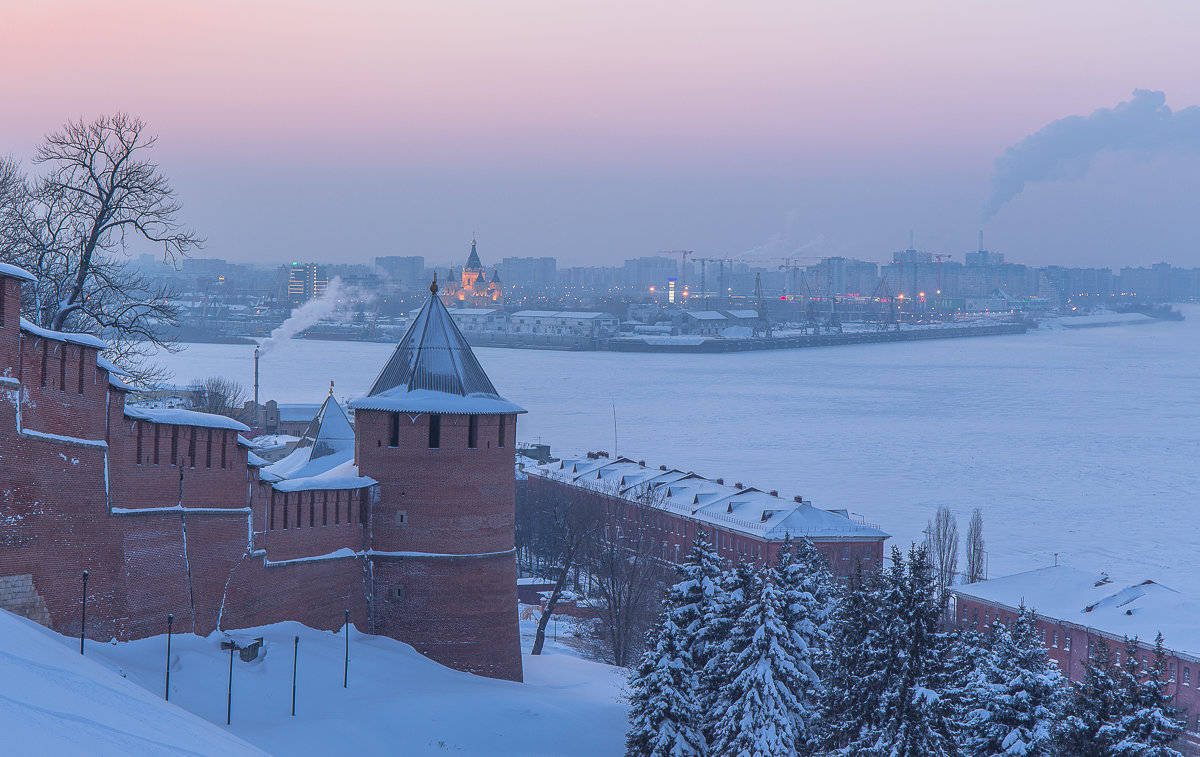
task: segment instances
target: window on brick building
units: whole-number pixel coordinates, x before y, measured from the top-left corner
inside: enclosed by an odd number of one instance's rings
[[[155,423],[154,430],[154,441],[153,464],[157,466],[160,464],[160,426]]]
[[[178,464],[178,458],[179,426],[172,426],[171,443],[171,456],[170,465],[174,466]]]
[[[1172,661],[1169,665],[1169,676],[1168,681],[1173,683],[1176,679],[1176,663]]]
[[[1183,671],[1182,684],[1185,686],[1190,686],[1190,667],[1184,666]]]
[[[341,501],[340,491],[334,491],[334,525],[336,526],[340,525],[340,499]]]
[[[433,449],[440,448],[440,440],[441,416],[437,414],[430,414],[428,424],[428,448]]]
[[[79,356],[77,393],[81,395],[84,393],[84,379],[86,356],[86,349],[80,346],[79,351]]]
[[[841,553],[841,560],[850,560],[850,547],[847,545],[843,545]]]
[[[136,435],[136,464],[140,466],[143,461],[143,424],[137,422]]]
[[[48,367],[49,345],[48,340],[43,339],[42,342],[41,368],[40,385],[42,387],[46,387],[48,378]]]
[[[310,493],[309,510],[309,527],[313,527],[315,524],[315,499],[316,495],[315,492]]]
[[[212,451],[214,430],[209,427],[206,437],[206,468],[211,469],[212,467]]]
[[[8,295],[8,286],[7,282],[0,281],[0,328],[3,328],[5,323],[5,301]]]
[[[397,412],[389,413],[390,417],[390,434],[389,447],[399,447],[400,414]]]
[[[275,530],[275,516],[276,494],[273,489],[270,496],[269,511],[269,530]]]
[[[468,417],[468,448],[474,449],[477,448],[478,426],[478,416],[473,415]]]
[[[194,469],[196,464],[196,458],[197,436],[198,431],[196,427],[192,427],[190,434],[189,441],[188,457],[190,467]]]
[[[1065,632],[1063,640],[1064,648],[1066,651],[1070,651],[1071,647],[1071,638],[1070,634]]]
[[[507,416],[503,415],[499,416],[498,435],[498,447],[505,447],[505,441]]]
[[[985,611],[985,626],[990,624],[990,611]]]
[[[977,624],[978,620],[978,608],[972,608],[972,622]]]
[[[1052,647],[1057,648],[1059,644],[1058,634],[1058,630],[1053,630],[1052,635]]]
[[[58,346],[59,358],[59,390],[65,392],[66,385],[67,344],[62,344]]]
[[[328,491],[323,492],[322,515],[322,526],[328,526],[328,500],[329,496]]]
[[[227,451],[229,432],[227,431],[222,431],[221,452],[221,461],[220,465],[221,469],[227,469]]]
[[[285,531],[288,529],[289,517],[289,495],[285,493],[283,494],[282,515],[282,527]]]

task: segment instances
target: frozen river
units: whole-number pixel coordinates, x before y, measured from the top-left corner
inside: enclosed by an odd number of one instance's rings
[[[614,448],[614,405],[618,450],[622,455],[813,499],[821,507],[847,507],[884,527],[902,546],[917,539],[936,507],[945,503],[957,514],[963,534],[972,508],[982,508],[991,576],[1062,562],[1109,570],[1119,577],[1152,579],[1200,595],[1200,511],[1192,520],[1200,485],[1200,307],[1192,306],[1185,322],[1080,330],[1045,330],[1017,336],[714,355],[589,353],[480,349],[476,353],[501,393],[530,410],[517,426],[521,440],[550,442],[555,453]],[[294,340],[262,360],[262,395],[284,402],[320,402],[334,379],[338,398],[363,394],[392,350],[391,345]],[[164,358],[180,383],[217,373],[252,384],[252,347],[192,344],[182,353]]]

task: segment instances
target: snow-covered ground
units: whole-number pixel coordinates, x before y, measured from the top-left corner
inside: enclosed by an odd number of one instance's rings
[[[609,757],[622,752],[625,727],[624,671],[571,656],[569,648],[552,642],[542,657],[524,657],[525,683],[497,681],[446,669],[394,640],[351,632],[349,686],[343,690],[344,635],[312,630],[295,622],[233,632],[235,640],[266,639],[259,659],[249,663],[234,658],[232,726],[225,725],[230,653],[219,649],[223,636],[175,635],[171,642],[171,703],[162,702],[166,653],[165,635],[121,644],[88,643],[86,658],[79,657],[77,642],[0,610],[0,732],[5,754],[161,755],[166,754],[236,755],[247,754],[301,755],[362,754]],[[296,716],[290,716],[294,637],[299,635]]]
[[[121,757],[136,755],[263,755],[262,751],[224,730],[162,700],[160,683],[156,692],[139,687],[107,667],[97,652],[112,648],[89,643],[86,656],[79,656],[77,639],[66,639],[26,619],[0,610],[0,751],[8,755],[87,755]],[[154,655],[161,661],[166,654]]]
[[[1200,348],[1200,306],[1183,306],[1187,321],[1103,328],[1038,330],[1025,335],[714,355],[635,354],[476,349],[499,392],[531,411],[517,425],[521,440],[550,442],[556,453],[613,447],[615,404],[618,451],[637,459],[719,476],[865,514],[903,544],[919,538],[937,506],[945,503],[957,514],[962,532],[974,506],[983,510],[990,574],[997,576],[1061,562],[1155,579],[1200,596],[1200,531],[1190,526],[1200,482]],[[282,402],[316,402],[334,379],[339,397],[364,393],[394,347],[382,344],[291,341],[262,360],[262,391]],[[252,347],[194,344],[180,354],[164,356],[180,384],[215,372],[248,383],[253,379]]]

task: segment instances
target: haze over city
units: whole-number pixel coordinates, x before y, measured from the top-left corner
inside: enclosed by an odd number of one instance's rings
[[[914,234],[917,248],[961,256],[984,230],[987,246],[1023,263],[1089,266],[1200,265],[1200,227],[1190,221],[1200,190],[1195,42],[1200,7],[1183,2],[1136,6],[1122,3],[613,3],[591,6],[523,1],[507,3],[207,3],[202,6],[137,2],[7,2],[1,12],[6,28],[23,30],[0,49],[0,65],[15,73],[0,80],[0,151],[27,160],[41,137],[70,119],[123,110],[139,115],[160,138],[155,156],[184,201],[184,219],[209,239],[204,255],[236,261],[366,261],[378,255],[422,255],[433,261],[459,261],[473,231],[488,257],[551,255],[565,265],[615,265],[628,258],[681,247],[720,257],[759,250],[885,260]],[[1005,150],[1060,119],[1117,107],[1065,153],[1055,153],[1054,131],[1000,175],[1029,183],[986,220],[997,164]]]

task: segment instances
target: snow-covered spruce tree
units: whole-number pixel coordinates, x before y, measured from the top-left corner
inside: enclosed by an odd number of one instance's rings
[[[1120,740],[1120,735],[1114,726],[1129,711],[1128,692],[1121,682],[1122,672],[1114,666],[1110,647],[1103,638],[1098,638],[1092,645],[1089,658],[1085,663],[1084,679],[1073,687],[1060,740],[1060,753],[1074,757],[1112,757],[1115,744]]]
[[[841,754],[868,757],[940,757],[959,754],[953,738],[956,723],[963,715],[955,710],[953,699],[944,695],[953,688],[948,663],[952,653],[950,636],[939,630],[940,606],[927,554],[923,546],[912,545],[906,565],[898,549],[893,548],[893,567],[886,575],[882,611],[888,618],[883,625],[888,633],[877,641],[881,648],[872,653],[877,656],[881,653],[889,660],[883,681],[871,681],[876,685],[882,683],[878,715]]]
[[[880,575],[863,571],[859,564],[844,588],[832,622],[830,634],[830,656],[824,680],[825,686],[822,714],[826,749],[836,751],[858,741],[864,731],[877,723],[884,688],[890,669],[887,623],[894,614],[882,612],[884,581]]]
[[[705,619],[720,601],[722,573],[719,559],[704,533],[700,530],[685,563],[676,568],[680,579],[667,593],[658,623],[648,639],[647,650],[631,679],[630,729],[627,736],[627,754],[631,757],[658,755],[678,757],[704,754],[706,750],[703,733],[704,713],[699,697],[699,673],[707,658],[705,645],[699,637]]]
[[[714,743],[715,723],[720,711],[720,700],[732,679],[733,664],[731,637],[741,617],[760,590],[760,578],[753,566],[745,562],[740,562],[723,572],[717,594],[701,623],[697,638],[703,645],[705,662],[698,672],[698,700],[705,714],[705,738],[710,745]]]
[[[771,579],[771,571],[763,571],[755,585],[742,587],[750,597],[745,609],[731,630],[729,644],[724,654],[724,667],[729,678],[718,698],[712,752],[723,757],[793,757],[811,754],[816,744],[809,727],[812,717],[806,697],[814,684],[815,675],[807,661],[807,653],[793,644],[793,634],[785,625],[782,617],[786,599]]]
[[[983,657],[976,680],[974,710],[968,714],[963,743],[965,753],[974,757],[1020,756],[1025,757],[1051,757],[1056,754],[1056,738],[1063,722],[1066,692],[1062,675],[1047,656],[1042,632],[1037,626],[1034,613],[1022,605],[1011,630],[999,625],[993,628],[989,653]]]
[[[1111,752],[1114,757],[1180,757],[1180,752],[1168,746],[1177,739],[1182,729],[1175,719],[1179,712],[1170,704],[1173,697],[1167,694],[1166,663],[1162,633],[1156,637],[1153,660],[1148,670],[1142,670],[1138,664],[1139,648],[1135,641],[1126,640],[1126,651],[1122,672],[1122,681],[1126,688],[1127,712],[1116,722],[1112,735],[1113,746]]]
[[[829,640],[836,604],[836,593],[826,561],[806,537],[793,542],[789,537],[780,549],[776,563],[768,572],[770,579],[778,589],[783,601],[780,613],[784,627],[791,635],[791,642],[799,655],[800,667],[806,686],[797,695],[800,702],[800,719],[804,728],[804,743],[812,750],[819,745],[820,717],[824,686],[822,682],[829,665]]]
[[[685,629],[678,624],[680,616],[669,606],[663,610],[657,627],[651,632],[646,651],[631,678],[630,723],[626,744],[626,757],[700,757],[707,753],[702,729],[703,713],[696,697],[696,679],[694,667],[689,651],[690,640]]]

